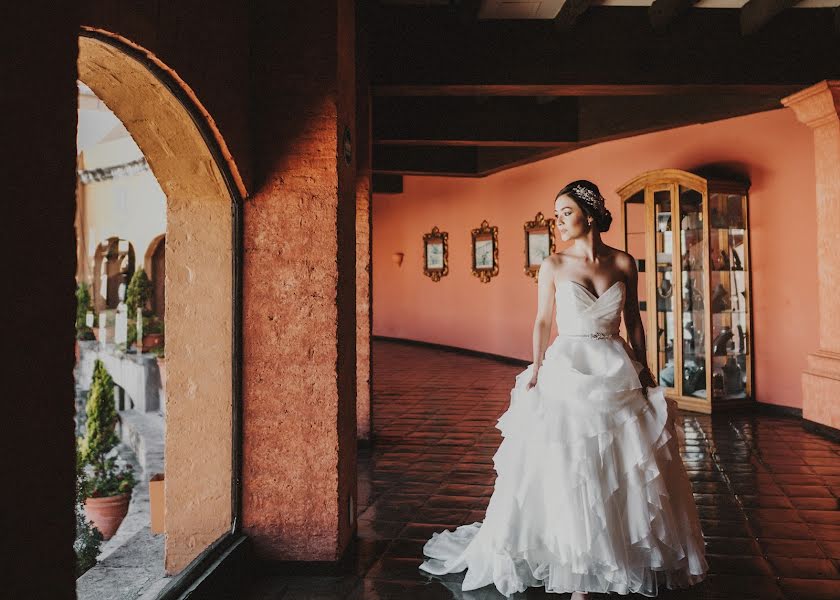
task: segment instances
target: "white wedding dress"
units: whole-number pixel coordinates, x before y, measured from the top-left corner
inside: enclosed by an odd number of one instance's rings
[[[509,408],[497,421],[503,440],[493,458],[497,477],[484,520],[434,534],[424,547],[425,560],[419,568],[435,576],[467,570],[461,589],[466,592],[492,584],[506,596],[535,585],[557,593],[577,591],[632,593],[655,596],[660,587],[684,587],[704,580],[707,569],[704,543],[690,484],[679,454],[674,401],[666,400],[662,387],[642,388],[638,374],[643,366],[631,358],[631,348],[618,334],[626,292],[624,282],[617,282],[598,298],[576,281],[562,281],[555,290],[558,336],[548,348],[534,388],[526,389],[534,371],[532,364],[517,376]]]

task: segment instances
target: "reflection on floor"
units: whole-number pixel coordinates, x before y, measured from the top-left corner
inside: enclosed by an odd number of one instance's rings
[[[354,572],[332,577],[265,577],[255,583],[248,598],[255,600],[280,599],[436,599],[495,600],[503,598],[492,585],[474,592],[460,592],[461,573],[442,580],[428,578],[417,568],[422,559],[422,546],[433,532],[482,519],[495,479],[491,458],[502,439],[493,424],[507,406],[514,377],[522,368],[489,359],[380,340],[374,343],[374,418],[376,443],[372,450],[361,451],[359,467],[359,543]],[[707,543],[711,574],[707,581],[687,591],[661,591],[659,598],[700,599],[839,599],[840,591],[840,445],[803,430],[798,419],[748,414],[709,417],[685,412],[686,445],[682,454],[693,485]],[[533,588],[518,598],[569,598]],[[591,593],[591,600],[609,597]]]

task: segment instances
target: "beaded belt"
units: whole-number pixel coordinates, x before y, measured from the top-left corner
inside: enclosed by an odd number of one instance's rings
[[[597,339],[607,339],[615,337],[619,335],[618,333],[596,332],[591,333],[576,334],[566,333],[559,333],[558,335],[566,336],[571,337],[587,337]]]

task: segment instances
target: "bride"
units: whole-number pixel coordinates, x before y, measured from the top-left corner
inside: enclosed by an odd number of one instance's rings
[[[435,576],[467,570],[461,590],[474,590],[492,583],[505,596],[543,585],[547,592],[574,592],[572,600],[586,599],[587,592],[656,595],[660,587],[686,587],[705,579],[707,568],[704,543],[690,484],[679,454],[675,402],[666,399],[646,364],[645,335],[639,312],[636,265],[632,256],[603,243],[599,234],[608,230],[612,218],[596,185],[580,179],[562,188],[555,200],[556,222],[560,238],[574,242],[568,249],[546,258],[539,270],[538,306],[533,335],[534,362],[516,377],[509,408],[497,421],[503,440],[493,458],[497,477],[484,520],[435,534],[425,543],[422,570]],[[552,311],[556,312],[558,335],[549,346]],[[629,344],[617,334],[623,313]]]

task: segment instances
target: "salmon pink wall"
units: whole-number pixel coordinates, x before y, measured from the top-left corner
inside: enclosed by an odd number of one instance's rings
[[[403,194],[373,196],[373,332],[377,335],[424,341],[531,360],[531,337],[536,305],[536,284],[524,274],[524,223],[540,211],[552,217],[555,192],[571,179],[586,178],[598,183],[615,218],[611,229],[603,237],[607,244],[623,248],[621,214],[616,188],[642,172],[662,168],[693,170],[714,165],[744,174],[750,179],[751,240],[756,398],[762,402],[801,408],[801,376],[807,353],[818,347],[814,152],[811,131],[797,121],[791,110],[783,109],[603,143],[482,178],[405,177]],[[499,227],[499,276],[483,284],[470,271],[470,231],[485,219]],[[436,225],[449,234],[449,274],[436,283],[422,274],[422,235]],[[404,261],[398,268],[391,255],[403,251]]]

